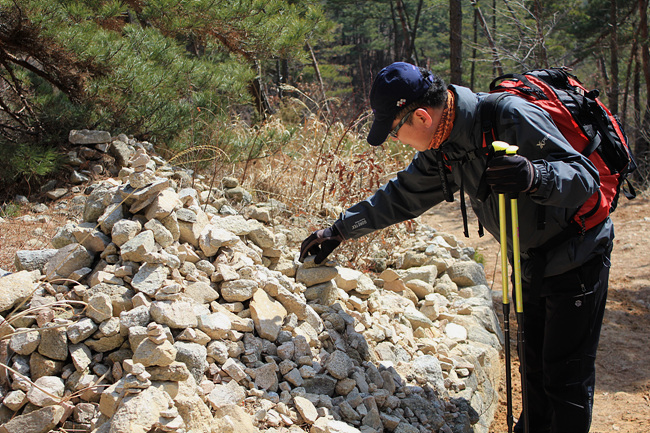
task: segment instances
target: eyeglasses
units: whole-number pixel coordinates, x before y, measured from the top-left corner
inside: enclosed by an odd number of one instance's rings
[[[389,135],[394,138],[397,138],[398,132],[399,130],[404,124],[408,119],[413,112],[414,110],[413,111],[409,111],[406,115],[404,115],[395,128],[390,131]]]

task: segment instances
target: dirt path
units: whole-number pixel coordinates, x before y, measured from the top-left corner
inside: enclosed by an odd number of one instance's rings
[[[597,360],[597,378],[593,420],[591,432],[596,433],[614,432],[631,433],[650,432],[650,331],[650,242],[650,199],[646,196],[630,201],[623,199],[613,216],[616,232],[615,247],[613,252],[609,294]],[[489,236],[478,238],[476,219],[469,218],[470,239],[464,238],[458,202],[440,206],[423,217],[423,222],[437,229],[454,234],[468,246],[473,246],[484,258],[487,277],[494,291],[501,292],[501,276],[498,252],[498,243]],[[507,432],[505,394],[505,383],[500,383],[502,409],[496,415],[491,432],[498,433]],[[520,410],[520,382],[517,372],[513,377],[515,415]],[[516,359],[516,331],[511,329],[511,351]],[[515,358],[512,368],[516,373],[518,366]],[[499,315],[502,307],[498,303],[495,309]],[[514,314],[511,315],[511,327],[515,322]]]

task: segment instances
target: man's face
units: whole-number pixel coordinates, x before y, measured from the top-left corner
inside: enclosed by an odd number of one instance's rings
[[[443,109],[421,108],[415,110],[395,119],[392,124],[393,134],[389,135],[389,139],[399,141],[409,146],[418,151],[423,151],[427,150],[435,132]]]

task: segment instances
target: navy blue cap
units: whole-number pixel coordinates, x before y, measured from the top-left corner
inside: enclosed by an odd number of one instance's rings
[[[433,79],[433,75],[423,76],[418,67],[408,63],[396,62],[385,68],[379,73],[374,82],[370,94],[370,102],[374,115],[374,120],[367,138],[368,142],[374,146],[381,145],[387,138],[392,128],[392,124],[399,111],[421,98],[431,85]]]

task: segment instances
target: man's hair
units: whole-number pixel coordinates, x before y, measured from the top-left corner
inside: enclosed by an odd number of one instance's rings
[[[419,66],[419,70],[423,77],[432,76],[432,81],[430,86],[424,94],[417,100],[410,104],[398,113],[397,118],[401,118],[409,112],[424,107],[438,108],[443,106],[446,102],[447,98],[447,85],[442,78],[432,73],[425,68]],[[411,118],[407,121],[410,122]]]

